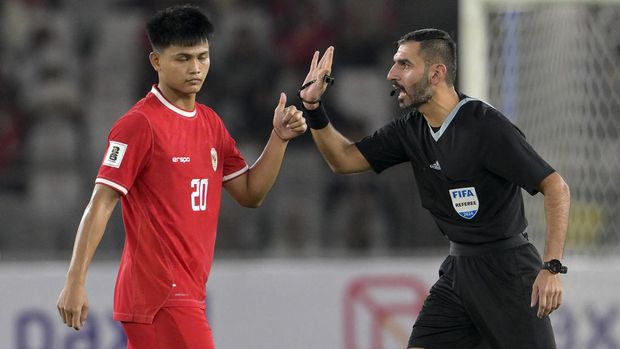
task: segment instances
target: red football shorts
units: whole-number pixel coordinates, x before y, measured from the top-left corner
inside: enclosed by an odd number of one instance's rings
[[[148,324],[128,322],[122,322],[126,334],[128,339],[128,349],[214,349],[211,331],[204,310],[196,307],[171,307],[167,308],[162,308],[156,315],[152,324]]]

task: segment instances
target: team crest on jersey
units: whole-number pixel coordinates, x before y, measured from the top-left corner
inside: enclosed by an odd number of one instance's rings
[[[109,141],[109,147],[104,158],[103,165],[110,166],[110,167],[119,168],[121,164],[123,158],[127,147],[127,144],[122,143],[114,141]]]
[[[213,170],[215,171],[217,170],[218,160],[217,151],[213,148],[211,148],[211,159]]]
[[[457,213],[462,217],[466,219],[471,219],[477,214],[479,206],[478,198],[474,187],[468,187],[464,188],[453,189],[449,190],[450,197],[452,201],[453,206]]]

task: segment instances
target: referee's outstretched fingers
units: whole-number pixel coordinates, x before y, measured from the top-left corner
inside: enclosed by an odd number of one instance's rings
[[[558,308],[561,302],[562,288],[561,282],[559,276],[551,273],[546,270],[541,270],[532,286],[531,306],[533,307],[538,304],[537,316],[540,318],[547,316],[554,310]]]
[[[549,315],[555,308],[556,290],[549,286],[546,286],[541,293],[541,299],[544,299],[544,306],[539,312],[539,317],[543,318]]]
[[[552,296],[552,299],[550,313],[557,309],[559,306],[559,294],[558,292],[554,292]]]
[[[548,311],[550,308],[548,304],[548,300],[544,290],[539,290],[538,305],[537,317],[541,318],[545,317],[548,313]]]

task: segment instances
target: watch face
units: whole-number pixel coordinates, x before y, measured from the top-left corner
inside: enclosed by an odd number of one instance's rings
[[[559,273],[561,269],[562,264],[561,263],[559,260],[553,260],[549,261],[550,270],[554,272],[555,273]]]
[[[562,265],[562,264],[559,260],[555,259],[551,260],[543,263],[543,269],[548,269],[551,273],[556,274],[560,273],[565,274],[567,273],[567,267]]]

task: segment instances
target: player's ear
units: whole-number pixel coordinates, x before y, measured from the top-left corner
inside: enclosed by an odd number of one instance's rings
[[[156,51],[152,51],[154,52],[150,52],[149,56],[149,60],[151,64],[155,71],[159,71],[161,69],[160,60],[160,56],[158,52]]]

